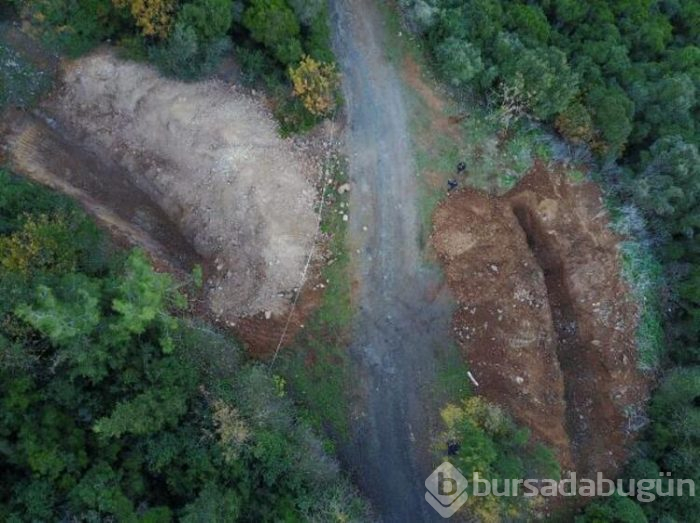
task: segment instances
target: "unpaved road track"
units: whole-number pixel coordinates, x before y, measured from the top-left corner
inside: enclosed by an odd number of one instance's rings
[[[434,292],[440,285],[440,275],[424,265],[419,244],[419,222],[417,181],[409,135],[408,120],[401,78],[386,57],[383,36],[385,30],[374,0],[332,0],[332,19],[335,49],[341,68],[348,115],[346,143],[353,189],[351,195],[350,241],[353,254],[359,308],[351,351],[355,385],[350,442],[340,449],[342,457],[365,494],[372,500],[382,520],[408,522],[440,519],[424,499],[424,480],[431,471],[430,438],[438,413],[433,397],[436,374],[436,354],[449,343],[451,304],[446,294]]]

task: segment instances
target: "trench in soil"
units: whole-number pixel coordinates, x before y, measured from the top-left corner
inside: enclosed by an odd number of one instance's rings
[[[587,399],[577,385],[586,369],[581,367],[581,356],[585,354],[587,349],[579,337],[578,321],[572,298],[567,285],[564,263],[557,254],[547,234],[543,232],[538,220],[524,203],[512,204],[512,210],[526,238],[528,245],[543,273],[556,339],[556,354],[563,377],[566,412],[565,428],[571,444],[572,456],[575,463],[580,463],[580,442],[587,436],[589,429],[586,418],[579,416],[579,408]]]

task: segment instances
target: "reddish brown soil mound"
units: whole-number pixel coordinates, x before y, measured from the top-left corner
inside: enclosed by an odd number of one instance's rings
[[[498,199],[473,190],[458,191],[440,205],[434,216],[433,243],[445,269],[447,280],[460,305],[454,317],[455,332],[479,384],[478,391],[490,400],[507,408],[518,421],[529,426],[536,438],[556,448],[563,467],[575,469],[580,477],[600,472],[611,476],[624,460],[632,435],[628,427],[628,413],[646,400],[648,383],[636,366],[635,331],[638,313],[620,276],[618,238],[609,230],[599,191],[594,184],[570,184],[563,175],[548,172],[538,165],[513,191]]]
[[[264,313],[239,319],[237,323],[229,326],[235,326],[236,336],[244,343],[247,353],[254,357],[267,360],[274,354],[277,348],[283,349],[288,347],[294,340],[296,336],[304,327],[305,323],[317,309],[322,298],[324,290],[321,286],[321,273],[319,268],[313,268],[310,279],[304,285],[294,308],[282,315],[273,315],[266,317]],[[291,295],[290,300],[295,299]]]

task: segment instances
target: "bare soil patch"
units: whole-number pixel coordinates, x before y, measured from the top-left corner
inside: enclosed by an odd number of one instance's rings
[[[45,119],[23,116],[6,125],[7,156],[15,169],[76,196],[104,223],[113,215],[119,217],[131,242],[142,245],[157,256],[164,253],[185,271],[196,262],[204,262],[207,272],[206,300],[214,316],[230,325],[243,317],[284,316],[297,289],[310,250],[315,241],[317,222],[315,210],[318,163],[295,141],[281,139],[263,101],[220,81],[185,83],[165,79],[150,67],[117,59],[106,50],[64,65],[60,88],[39,110]]]
[[[418,94],[427,108],[430,121],[431,134],[418,137],[428,144],[438,136],[447,136],[457,143],[461,142],[461,137],[459,125],[464,119],[468,118],[468,114],[454,115],[448,116],[445,102],[435,91],[434,87],[428,84],[424,78],[424,73],[420,65],[410,55],[406,55],[403,61],[401,72],[403,78],[410,88]]]
[[[536,439],[554,447],[564,468],[576,471],[581,478],[599,471],[610,476],[624,463],[634,432],[629,422],[629,413],[644,405],[648,392],[648,378],[638,370],[635,340],[637,309],[620,274],[619,239],[607,226],[607,218],[598,188],[592,183],[571,184],[564,175],[537,165],[514,190],[499,199],[474,190],[462,190],[447,198],[434,213],[433,244],[444,266],[447,279],[460,304],[453,318],[453,328],[479,385],[477,392],[508,409],[519,422],[528,425]]]

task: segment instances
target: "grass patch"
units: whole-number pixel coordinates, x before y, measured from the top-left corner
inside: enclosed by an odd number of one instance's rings
[[[384,33],[386,37],[386,42],[384,43],[385,55],[389,61],[395,65],[399,66],[407,55],[409,55],[418,61],[422,61],[423,57],[423,53],[420,40],[409,32],[404,30],[401,16],[398,11],[398,7],[394,1],[387,2],[377,2],[377,7],[382,16],[386,29]]]
[[[582,183],[586,181],[586,177],[585,173],[576,169],[571,170],[566,171],[567,178],[571,183],[578,184]]]
[[[642,370],[652,370],[658,368],[664,351],[664,337],[663,322],[659,292],[663,279],[663,268],[650,251],[637,241],[626,241],[621,244],[622,266],[623,275],[632,292],[633,298],[640,308],[639,321],[636,334],[639,360],[638,365]]]
[[[348,268],[350,258],[345,241],[347,225],[342,219],[341,204],[347,209],[348,194],[341,195],[328,188],[327,206],[323,214],[321,230],[331,237],[329,249],[332,254],[334,262],[323,269],[323,279],[327,282],[321,303],[292,346],[280,355],[279,369],[290,384],[290,389],[297,400],[306,407],[309,420],[314,426],[322,429],[341,439],[346,439],[349,433],[347,405],[350,380],[347,346],[351,321],[354,313],[351,301],[351,285]],[[334,180],[341,184],[346,182],[346,160],[337,157],[329,160],[328,169]]]
[[[639,308],[639,317],[636,335],[636,341],[639,359],[638,366],[643,370],[657,369],[665,352],[664,323],[662,313],[661,290],[665,284],[664,271],[661,263],[657,260],[649,246],[638,238],[643,238],[646,225],[640,211],[632,205],[622,205],[612,197],[608,197],[605,202],[611,216],[611,228],[616,232],[631,239],[621,243],[620,248],[623,276],[631,291],[632,298]]]
[[[467,368],[460,350],[458,346],[454,343],[450,343],[438,356],[437,367],[436,394],[441,403],[445,403],[456,400],[454,398],[465,398],[472,395],[472,386],[467,375]]]

